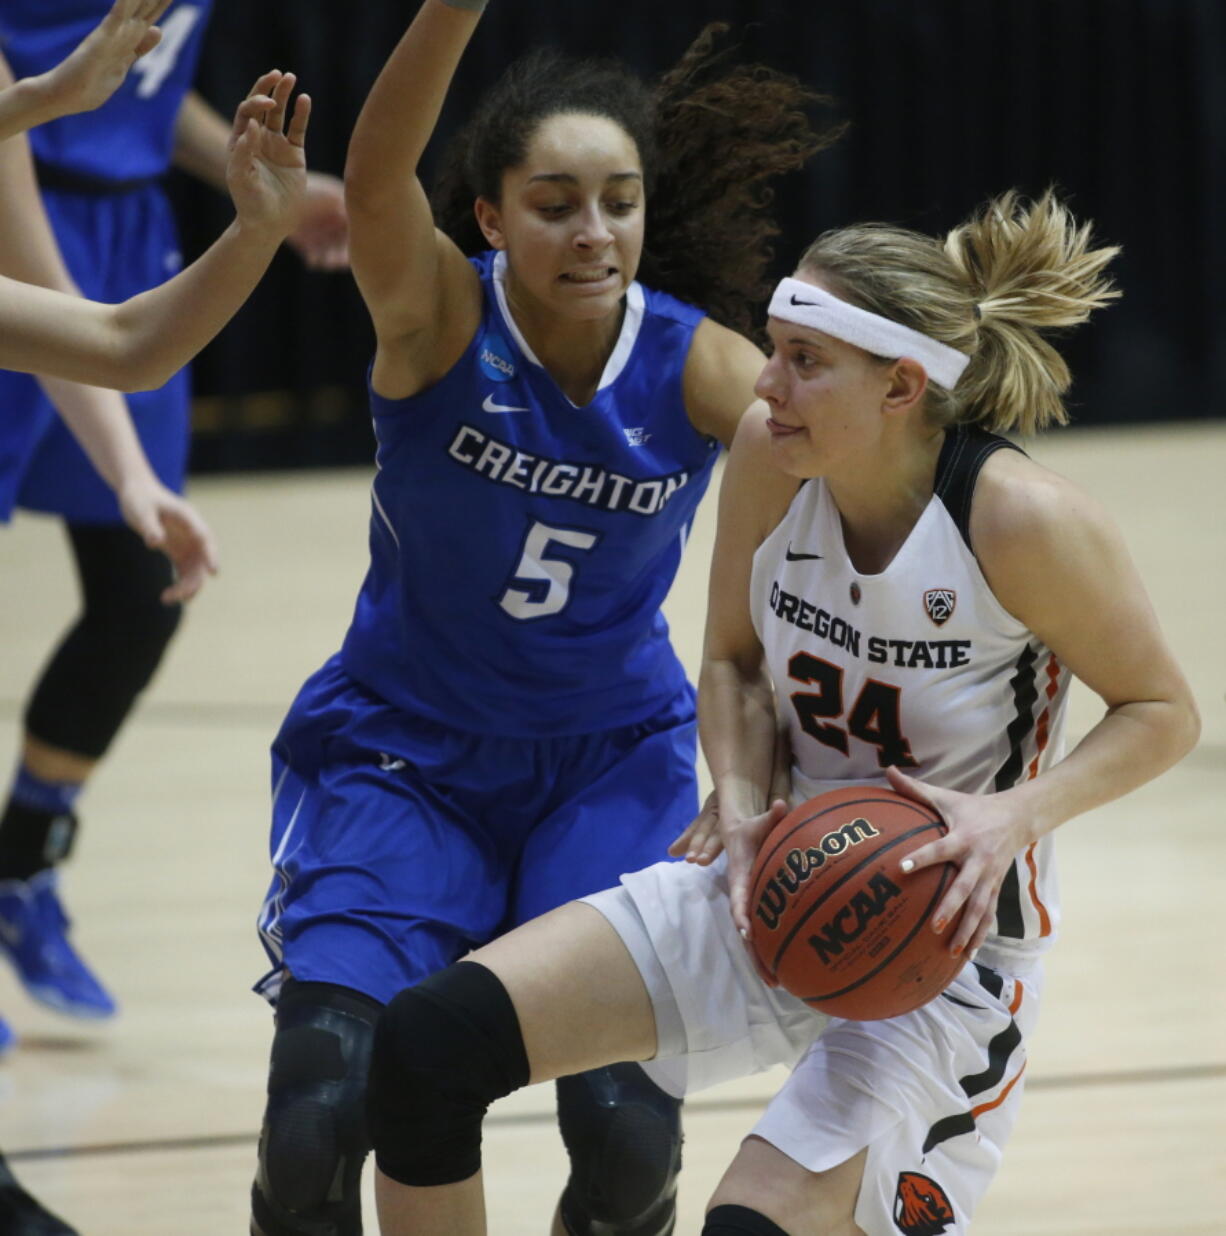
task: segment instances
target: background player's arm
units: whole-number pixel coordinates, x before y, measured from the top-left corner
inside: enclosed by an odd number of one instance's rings
[[[162,596],[168,603],[186,600],[198,591],[208,574],[217,570],[217,553],[211,530],[191,505],[164,487],[152,470],[135,431],[125,401],[116,392],[42,376],[40,384],[100,475],[114,489],[124,519],[151,548],[162,548],[175,566],[176,581]],[[69,295],[80,294],[65,266],[38,193],[29,146],[23,135],[0,143],[0,274]],[[0,89],[12,82],[8,67],[0,57]]]
[[[0,141],[58,117],[98,108],[120,86],[135,60],[153,49],[160,40],[160,31],[153,25],[169,5],[170,0],[117,0],[104,19],[65,60],[50,71],[14,83],[6,64],[0,93]]]
[[[1071,673],[1101,697],[1107,709],[1101,720],[1058,765],[1010,790],[980,797],[927,787],[890,769],[894,785],[924,798],[940,811],[951,828],[947,836],[915,852],[916,867],[951,859],[963,868],[935,916],[948,921],[965,901],[968,909],[950,946],[975,949],[989,930],[1002,879],[1017,853],[1070,818],[1122,796],[1162,773],[1190,750],[1199,735],[1199,718],[1191,691],[1175,661],[1117,527],[1098,504],[1064,480],[1022,456],[1002,450],[984,466],[972,509],[971,540],[991,588],[1002,605],[1046,644]]]
[[[348,225],[342,183],[338,177],[308,170],[305,192],[298,222],[286,240],[309,268],[323,270],[340,270],[348,267]],[[223,193],[227,192],[227,169],[231,125],[198,92],[192,91],[185,96],[176,121],[173,161],[177,167]]]
[[[433,131],[458,62],[475,29],[479,14],[446,5],[439,0],[426,0],[374,84],[353,130],[345,171],[346,198],[350,216],[353,269],[379,339],[373,379],[379,392],[396,398],[409,396],[441,376],[458,358],[479,324],[481,296],[478,276],[453,242],[435,229],[429,201],[417,174],[419,161]]]
[[[77,381],[132,390],[158,386],[188,361],[219,331],[252,291],[296,217],[305,184],[304,142],[310,108],[308,96],[299,96],[286,132],[282,132],[294,76],[275,73],[261,77],[258,88],[272,93],[252,95],[237,110],[229,179],[238,217],[217,242],[195,263],[166,283],[118,305],[102,305],[0,278],[0,366],[34,373],[52,373]]]
[[[718,835],[690,839],[698,848],[694,861],[710,861],[722,848],[727,850],[732,914],[739,928],[747,930],[748,873],[762,836],[784,812],[769,799],[775,765],[778,730],[773,689],[750,611],[750,585],[754,553],[783,515],[798,485],[772,465],[765,409],[757,404],[742,419],[725,468],[720,494],[717,532],[711,567],[707,620],[698,696],[700,737],[718,798]]]
[[[763,354],[753,343],[734,331],[707,318],[696,329],[684,371],[684,394],[687,413],[691,422],[699,432],[715,438],[726,446],[731,445],[742,417],[755,398],[754,387],[766,361]]]

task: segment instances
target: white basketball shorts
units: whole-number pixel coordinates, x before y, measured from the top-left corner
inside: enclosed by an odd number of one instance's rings
[[[1042,973],[1036,965],[1021,979],[970,962],[943,995],[911,1013],[884,1021],[857,1022],[827,1018],[780,989],[769,988],[759,980],[729,913],[725,864],[722,858],[707,868],[685,863],[662,863],[622,877],[620,886],[583,899],[606,917],[628,948],[648,986],[657,1018],[658,1055],[643,1066],[659,1085],[677,1096],[782,1064],[794,1065],[793,1072],[751,1132],[813,1172],[826,1170],[869,1148],[855,1220],[869,1236],[962,1236],[994,1173],[1019,1108],[1027,1041],[1037,1017]]]

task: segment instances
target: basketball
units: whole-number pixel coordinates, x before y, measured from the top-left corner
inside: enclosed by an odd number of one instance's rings
[[[946,825],[931,808],[883,787],[859,786],[830,791],[798,806],[770,832],[758,853],[751,875],[750,941],[761,964],[785,989],[827,1015],[859,1020],[887,1019],[917,1008],[940,993],[961,969],[966,959],[951,956],[948,945],[961,914],[938,936],[930,928],[930,918],[957,873],[954,864],[937,865],[904,875],[898,865],[907,854],[946,832]]]

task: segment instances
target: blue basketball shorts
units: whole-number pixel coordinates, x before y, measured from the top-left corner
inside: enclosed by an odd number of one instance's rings
[[[558,905],[617,883],[619,876],[667,858],[666,849],[698,811],[694,693],[689,687],[661,713],[627,728],[546,739],[474,735],[403,713],[355,683],[333,658],[303,686],[273,746],[272,882],[257,923],[272,969],[255,987],[274,1003],[285,976],[354,988],[382,1002],[503,932]]]
[[[171,209],[160,187],[151,185],[122,193],[89,195],[48,190],[43,199],[67,267],[85,297],[116,304],[159,284],[177,272],[182,262]],[[0,370],[0,521],[8,520],[15,506],[60,515],[74,522],[117,523],[123,520],[112,491],[98,475],[33,376]],[[190,393],[188,373],[183,370],[160,389],[126,397],[135,427],[156,474],[169,488],[182,491],[189,443]]]

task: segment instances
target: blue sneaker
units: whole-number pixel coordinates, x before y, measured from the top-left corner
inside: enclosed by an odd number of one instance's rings
[[[16,1044],[17,1036],[8,1023],[2,1018],[0,1018],[0,1057],[3,1057]]]
[[[53,868],[34,875],[29,881],[10,880],[0,881],[0,949],[7,953],[29,994],[56,1011],[79,1018],[100,1019],[112,1016],[118,1006],[90,971],[68,940],[69,922],[57,894],[58,880]]]

